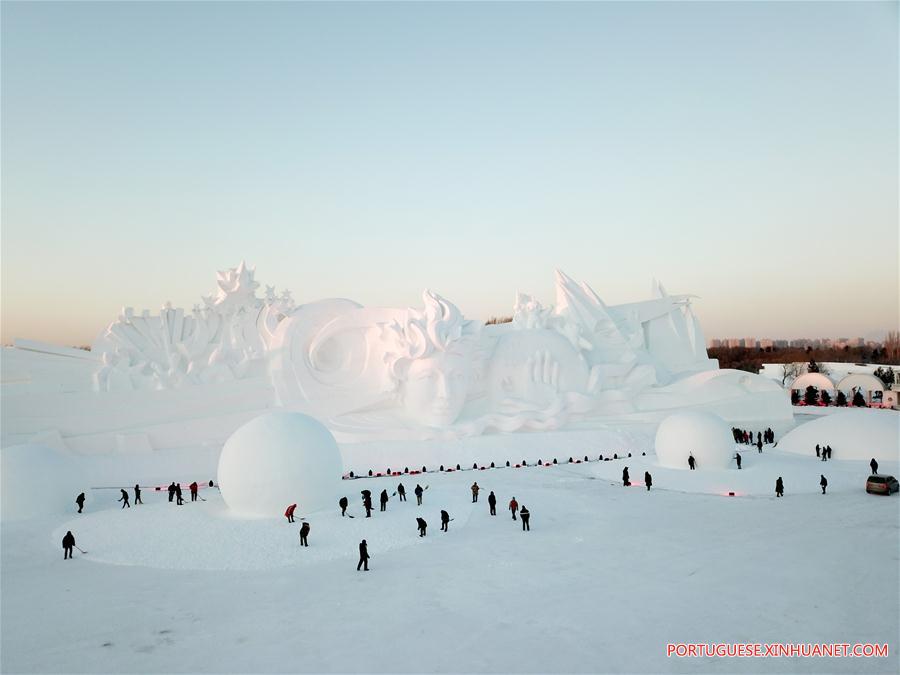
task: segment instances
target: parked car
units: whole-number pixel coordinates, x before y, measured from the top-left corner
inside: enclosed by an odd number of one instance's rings
[[[872,475],[867,479],[866,486],[866,492],[874,494],[881,494],[890,495],[891,493],[900,491],[900,483],[894,476],[876,475]]]

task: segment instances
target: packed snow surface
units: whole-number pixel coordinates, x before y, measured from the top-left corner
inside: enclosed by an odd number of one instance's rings
[[[218,481],[224,501],[236,515],[255,517],[280,517],[288,505],[295,503],[306,509],[319,509],[331,505],[339,489],[342,464],[339,448],[329,430],[314,418],[296,412],[278,411],[264,414],[243,425],[227,440],[222,450],[218,467]]]
[[[725,468],[731,464],[734,453],[734,439],[730,428],[721,418],[712,413],[700,411],[682,411],[673,414],[663,420],[657,431],[655,443],[656,454],[662,466],[678,469],[689,469],[688,458],[693,454],[696,468],[701,470]]]
[[[780,450],[799,454],[815,456],[815,445],[831,445],[833,459],[842,459],[890,461],[896,462],[900,457],[900,413],[890,410],[864,409],[845,409],[798,426],[784,436],[778,444]]]
[[[2,523],[2,672],[715,672],[898,672],[898,498],[866,495],[867,461],[823,461],[766,447],[761,454],[745,446],[743,467],[690,472],[660,467],[652,453],[609,461],[464,471],[342,481],[354,518],[342,518],[335,503],[322,510],[297,509],[312,526],[308,549],[298,546],[299,523],[232,517],[214,488],[200,491],[205,500],[176,507],[162,492],[145,492],[145,505],[120,510],[109,495],[89,501],[86,513]],[[876,642],[890,645],[890,659],[675,659],[664,656],[668,642]],[[360,503],[361,489],[392,494],[402,480],[409,501],[392,496],[385,511],[366,519]],[[512,496],[531,511],[531,532],[524,532],[505,507]],[[59,538],[70,528],[85,553],[63,562]],[[357,545],[363,537],[369,542],[371,572],[356,572]],[[619,479],[626,462],[636,480],[626,489]],[[439,510],[450,512],[449,533],[439,532]],[[784,477],[785,498],[773,497],[775,477]],[[416,515],[429,522],[427,537],[417,537]],[[498,517],[488,515],[488,492],[497,495]],[[412,492],[417,482],[427,488],[420,508]],[[641,484],[644,470],[653,473],[652,491]],[[470,487],[476,480],[483,490],[472,504]],[[828,476],[828,494],[819,489],[820,474]],[[897,462],[885,462],[882,471],[897,473]]]

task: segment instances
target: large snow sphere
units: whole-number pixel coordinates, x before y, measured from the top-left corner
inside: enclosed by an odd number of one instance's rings
[[[289,504],[298,503],[298,513],[309,512],[333,506],[340,488],[342,462],[336,441],[328,429],[314,418],[295,412],[280,411],[265,414],[250,421],[233,433],[222,448],[218,468],[218,483],[224,500],[230,509],[240,515],[252,517],[281,517]]]
[[[0,514],[3,520],[18,520],[51,515],[59,515],[76,511],[75,499],[80,492],[86,492],[90,500],[89,490],[82,484],[81,473],[74,458],[58,450],[38,444],[23,444],[0,449]]]
[[[719,469],[728,467],[734,454],[734,440],[731,429],[722,419],[713,413],[697,411],[681,411],[673,414],[664,419],[657,430],[655,445],[658,461],[662,466],[680,469],[689,469],[688,456],[693,453],[698,470],[714,468]]]

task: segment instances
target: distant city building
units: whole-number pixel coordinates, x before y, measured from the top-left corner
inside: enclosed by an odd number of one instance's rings
[[[718,348],[722,347],[722,340],[720,339],[714,338],[716,339],[711,339],[709,342],[709,348]]]
[[[774,341],[770,339],[760,339],[758,342],[758,347],[761,349],[771,349],[774,345]]]
[[[749,337],[743,339],[743,346],[750,349],[755,349],[757,346],[757,342],[755,337]]]

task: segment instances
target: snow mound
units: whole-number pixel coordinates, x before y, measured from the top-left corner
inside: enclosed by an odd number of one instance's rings
[[[693,453],[697,469],[728,468],[733,455],[734,442],[731,430],[723,420],[715,414],[699,411],[683,411],[671,415],[664,419],[657,431],[655,443],[657,457],[660,465],[671,468],[688,469],[688,456]]]
[[[900,457],[900,415],[896,411],[864,409],[849,409],[820,418],[797,427],[782,438],[777,445],[779,450],[800,454],[815,455],[815,444],[832,446],[833,459],[869,460],[873,457],[879,461],[898,461]]]
[[[79,492],[86,491],[81,482],[81,474],[72,458],[53,448],[36,444],[22,444],[3,448],[0,452],[0,495],[3,499],[0,514],[3,520],[18,520],[73,512],[76,508],[74,501]]]
[[[218,468],[218,482],[223,498],[230,509],[236,514],[251,517],[281,517],[288,505],[298,503],[298,512],[309,512],[334,506],[340,491],[342,461],[336,441],[326,427],[314,418],[299,413],[279,411],[265,414],[252,420],[241,427],[226,441],[220,456]]]

